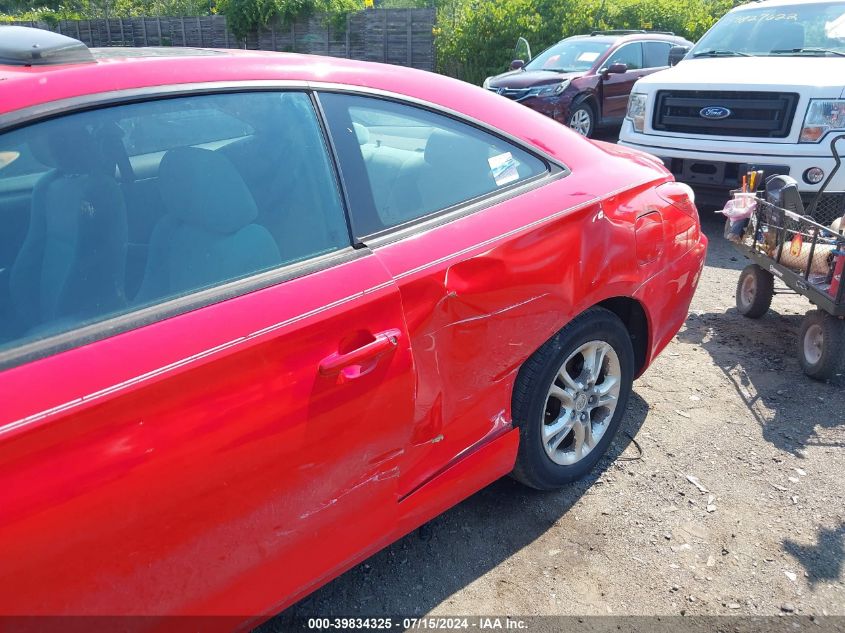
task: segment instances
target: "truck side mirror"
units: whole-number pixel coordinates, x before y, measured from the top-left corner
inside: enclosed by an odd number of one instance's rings
[[[674,46],[669,50],[668,62],[669,66],[674,66],[678,64],[689,52],[690,48],[686,46]]]
[[[511,62],[510,67],[511,70],[518,70],[524,67],[525,63],[524,60],[520,59],[516,59]]]
[[[623,74],[627,73],[628,69],[627,64],[623,63],[612,63],[607,70],[608,74]]]

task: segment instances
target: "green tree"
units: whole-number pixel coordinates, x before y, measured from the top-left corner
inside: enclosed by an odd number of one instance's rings
[[[672,31],[695,42],[719,17],[743,0],[437,0],[438,14],[435,31],[438,71],[475,83],[480,83],[485,76],[502,72],[511,59],[516,41],[520,35],[528,39],[535,53],[568,36],[606,29],[644,29]]]
[[[229,26],[236,36],[242,38],[252,31],[265,27],[273,21],[286,23],[315,12],[327,13],[331,16],[339,16],[351,11],[364,9],[364,0],[219,0],[218,6],[221,13],[226,15]]]

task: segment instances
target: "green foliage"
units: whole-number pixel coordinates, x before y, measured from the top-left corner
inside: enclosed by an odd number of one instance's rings
[[[741,0],[437,0],[438,16],[435,30],[438,65],[438,71],[475,83],[481,83],[484,77],[502,72],[512,58],[515,44],[520,35],[529,40],[534,55],[564,37],[605,29],[643,29],[672,31],[693,41],[697,40],[716,20],[732,7],[741,4]]]
[[[286,22],[316,12],[340,17],[339,24],[347,12],[361,10],[364,6],[364,0],[0,0],[0,22],[21,21],[42,21],[53,27],[59,20],[152,16],[193,16],[214,14],[219,11],[226,14],[233,31],[241,37],[274,21]]]
[[[37,0],[37,4],[31,0],[0,0],[0,22],[21,21],[41,21],[54,28],[59,20],[67,20],[151,16],[189,16],[208,15],[215,12],[215,0]]]
[[[196,16],[212,14],[216,12],[215,0],[114,0],[114,5],[112,9],[112,15],[122,17],[161,16]]]
[[[383,0],[378,4],[378,8],[386,9],[401,8],[423,8],[433,6],[432,0]]]
[[[44,22],[51,28],[55,28],[60,20],[70,20],[83,19],[83,15],[76,9],[57,5],[52,7],[42,6],[25,10],[19,10],[12,14],[0,13],[0,23],[17,22]]]
[[[233,33],[240,38],[244,38],[248,33],[264,27],[274,21],[287,23],[300,17],[304,17],[315,12],[327,13],[331,16],[342,16],[348,12],[364,9],[364,0],[219,0],[219,11],[226,15],[228,23]]]

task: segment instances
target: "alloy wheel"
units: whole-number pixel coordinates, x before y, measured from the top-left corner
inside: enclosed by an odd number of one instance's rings
[[[584,458],[602,439],[615,412],[620,392],[622,374],[619,359],[613,347],[605,341],[591,341],[582,345],[566,359],[560,368],[548,391],[542,423],[542,442],[547,455],[554,462],[561,465],[572,465]]]
[[[591,131],[592,123],[591,113],[582,107],[575,111],[570,118],[569,127],[583,136],[588,137]]]

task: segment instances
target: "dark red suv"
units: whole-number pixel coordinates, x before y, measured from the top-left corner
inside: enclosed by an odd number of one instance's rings
[[[567,38],[550,47],[526,64],[521,60],[514,60],[509,72],[486,79],[483,85],[487,89],[519,102],[564,124],[585,136],[591,137],[598,126],[620,126],[625,116],[628,97],[635,83],[639,78],[669,66],[669,54],[672,47],[691,47],[692,43],[671,33],[636,31],[599,31],[591,34]]]

